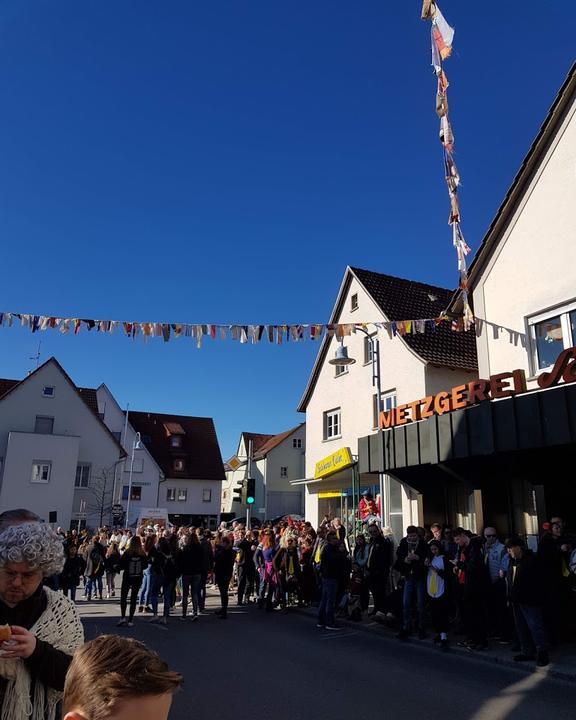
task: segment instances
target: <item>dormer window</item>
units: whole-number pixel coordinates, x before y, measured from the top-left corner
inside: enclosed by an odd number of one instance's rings
[[[173,463],[173,465],[174,471],[179,472],[183,472],[185,469],[185,463],[183,459],[175,459]]]
[[[170,446],[173,448],[181,448],[182,446],[182,436],[178,435],[174,435],[170,436]]]

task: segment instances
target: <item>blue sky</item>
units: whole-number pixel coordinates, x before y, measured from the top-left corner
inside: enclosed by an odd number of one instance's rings
[[[448,208],[434,108],[435,82],[430,66],[429,25],[419,19],[421,0],[396,2],[315,0],[275,3],[263,0],[232,1],[76,0],[3,0],[0,6],[0,210],[1,263],[0,310],[64,316],[193,323],[298,323],[327,321],[347,264],[449,287],[456,285],[456,267],[447,220]],[[456,31],[454,56],[446,63],[458,165],[464,182],[461,193],[462,228],[475,251],[573,61],[575,24],[572,1],[445,0],[440,7]],[[50,331],[42,334],[42,359],[55,355],[78,385],[93,386],[105,381],[120,402],[138,409],[214,417],[224,457],[233,453],[240,430],[278,433],[304,419],[295,411],[319,346],[309,342],[278,346],[209,342],[199,351],[190,340],[133,342],[121,336],[66,336]],[[20,378],[31,368],[40,335],[0,327],[0,376]]]

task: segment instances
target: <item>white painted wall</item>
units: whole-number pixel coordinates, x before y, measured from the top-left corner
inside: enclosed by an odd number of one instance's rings
[[[478,339],[479,370],[481,377],[522,367],[528,376],[531,372],[526,336],[525,318],[576,298],[576,212],[575,208],[576,188],[576,106],[575,102],[503,234],[489,263],[476,281],[473,290],[475,314],[501,328],[485,325]],[[521,336],[514,338],[509,329]]]
[[[102,384],[97,390],[97,394],[99,410],[107,427],[114,433],[118,433],[127,454],[125,461],[116,467],[115,480],[115,490],[113,502],[121,504],[126,511],[127,501],[122,499],[123,487],[129,487],[132,448],[136,438],[136,432],[129,422],[126,428],[126,437],[124,438],[125,422],[126,418],[125,414],[106,385]],[[131,500],[130,505],[130,516],[127,521],[131,524],[137,521],[141,508],[157,508],[158,486],[163,473],[143,443],[140,449],[135,451],[135,458],[132,476],[132,485],[141,487],[141,501]]]
[[[166,508],[170,514],[219,515],[222,483],[220,481],[206,480],[176,479],[168,478],[160,484],[160,494],[159,507]],[[167,501],[167,489],[187,489],[187,501]],[[203,501],[203,493],[205,489],[211,491],[211,500],[207,502]]]
[[[305,424],[269,452],[264,462],[263,475],[265,498],[264,505],[258,507],[265,507],[265,512],[258,515],[262,519],[269,519],[287,512],[302,514],[304,510],[303,493],[301,488],[296,488],[289,483],[293,480],[303,479],[305,473],[306,433],[306,428]],[[302,448],[293,448],[293,442],[296,438],[302,441]],[[287,476],[282,478],[281,467],[287,468]],[[291,492],[291,496],[286,495]]]
[[[86,498],[89,509],[96,502],[90,489],[74,491],[76,468],[77,463],[86,463],[91,465],[91,478],[97,477],[104,472],[110,473],[120,458],[120,450],[103,424],[87,406],[54,361],[48,361],[0,402],[0,457],[5,457],[9,463],[3,463],[0,507],[6,509],[14,506],[12,489],[19,481],[22,463],[13,465],[7,454],[9,433],[24,433],[31,445],[26,452],[20,447],[23,456],[29,459],[38,450],[34,432],[36,415],[54,417],[53,436],[75,437],[78,447],[75,464],[72,459],[72,445],[63,443],[62,447],[67,449],[60,467],[67,467],[65,478],[58,474],[57,482],[48,489],[53,504],[63,508],[67,505],[74,521],[74,511],[78,507],[80,497]],[[43,386],[54,386],[55,392],[54,397],[48,398],[42,396]],[[97,512],[93,508],[87,519],[88,525],[94,527],[97,521]],[[4,488],[10,489],[9,494],[4,498]],[[49,508],[43,508],[42,518]],[[58,515],[58,524],[64,525]],[[31,470],[24,475],[31,475]]]

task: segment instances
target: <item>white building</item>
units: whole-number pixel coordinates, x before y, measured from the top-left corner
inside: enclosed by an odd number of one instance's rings
[[[344,344],[355,364],[348,366],[329,365],[339,344],[336,338],[324,338],[298,410],[306,413],[306,472],[302,483],[306,488],[305,517],[315,524],[326,514],[350,518],[357,507],[360,490],[370,490],[375,498],[379,493],[379,477],[367,474],[359,477],[355,460],[358,453],[358,439],[378,430],[376,391],[372,382],[372,358],[370,341],[361,331],[344,338]],[[381,386],[384,410],[444,390],[477,376],[474,334],[453,332],[448,323],[443,323],[436,329],[420,334],[390,337],[386,331],[380,329],[372,335],[380,342]],[[439,316],[447,307],[453,294],[451,290],[349,267],[346,271],[330,320],[333,324],[378,323],[400,320],[433,318]],[[384,493],[383,504],[385,524],[391,526],[396,536],[402,536],[405,525],[423,523],[421,494],[406,483],[398,483],[390,473],[383,478]],[[328,473],[320,468],[328,465],[334,470]]]
[[[102,383],[96,391],[99,415],[126,452],[126,459],[116,467],[113,480],[111,500],[112,505],[121,505],[126,513],[130,484],[130,471],[132,466],[129,517],[126,521],[132,526],[138,519],[142,508],[158,508],[160,497],[160,483],[164,478],[163,472],[144,444],[134,452],[134,462],[132,463],[132,450],[137,440],[136,433],[130,421],[130,414],[121,408],[106,385]]]
[[[219,521],[222,484],[225,479],[224,469],[213,420],[208,418],[129,411],[129,421],[134,431],[140,433],[142,442],[164,476],[159,485],[156,507],[166,508],[171,522],[177,525],[200,525],[216,527]],[[127,488],[126,480],[123,487]]]
[[[4,510],[22,506],[36,513],[45,521],[67,528],[80,522],[93,528],[109,521],[110,499],[114,473],[125,457],[122,447],[99,417],[95,391],[88,389],[79,389],[55,359],[51,358],[22,381],[0,379],[0,507]]]
[[[236,471],[227,471],[222,493],[222,513],[234,513],[238,517],[244,516],[246,511],[240,504],[233,502],[234,489],[238,487],[247,474],[249,447],[252,442],[252,455],[251,472],[255,482],[255,501],[252,511],[252,516],[263,520],[289,514],[300,515],[304,513],[303,488],[293,486],[292,482],[304,476],[305,467],[306,437],[305,423],[303,423],[287,431],[274,435],[267,435],[242,432],[236,455],[243,463]]]

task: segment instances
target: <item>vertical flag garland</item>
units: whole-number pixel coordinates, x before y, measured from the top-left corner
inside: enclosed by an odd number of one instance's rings
[[[440,120],[440,128],[439,135],[443,150],[445,176],[450,202],[449,224],[452,228],[453,245],[456,251],[459,275],[459,286],[462,292],[463,304],[463,330],[469,330],[474,319],[468,300],[468,281],[466,257],[471,251],[466,243],[461,229],[458,190],[460,183],[460,176],[453,157],[454,137],[449,117],[449,108],[447,91],[449,84],[442,63],[451,56],[454,29],[448,25],[437,4],[432,0],[423,0],[421,16],[423,20],[431,20],[432,65],[437,79],[436,112]]]

